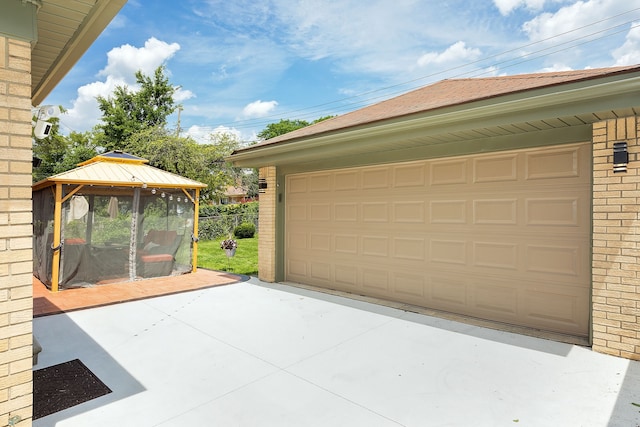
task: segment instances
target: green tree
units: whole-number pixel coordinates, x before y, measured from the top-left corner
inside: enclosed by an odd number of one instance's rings
[[[149,165],[205,183],[208,187],[201,192],[202,200],[218,200],[229,185],[235,185],[241,174],[241,170],[224,161],[226,157],[240,145],[237,138],[230,134],[213,134],[209,137],[211,144],[199,144],[190,137],[180,137],[163,128],[156,127],[145,129],[133,134],[129,138],[129,153],[149,160]]]
[[[152,77],[146,76],[140,71],[136,72],[136,81],[140,87],[138,91],[132,91],[126,86],[117,86],[112,96],[106,98],[101,96],[96,97],[103,115],[102,124],[97,127],[102,132],[101,144],[107,151],[116,150],[131,151],[129,138],[140,131],[150,128],[163,128],[167,122],[167,117],[175,111],[177,106],[174,102],[173,96],[177,88],[171,85],[165,74],[165,66],[159,66]]]
[[[48,177],[74,168],[80,163],[93,157],[98,153],[94,136],[91,132],[82,133],[72,132],[68,137],[60,134],[59,129],[59,118],[49,118],[48,121],[53,125],[49,135],[45,138],[39,139],[34,137],[35,143],[33,149],[33,157],[39,160],[39,164],[33,168],[32,174],[34,183]]]
[[[301,128],[308,126],[310,123],[304,120],[281,119],[279,122],[269,124],[259,133],[256,135],[262,140],[267,140],[275,137],[281,135],[288,133]]]
[[[211,172],[215,177],[215,186],[212,190],[213,200],[219,200],[224,194],[228,186],[236,186],[242,183],[243,170],[234,166],[224,159],[240,147],[240,141],[236,135],[229,133],[213,133],[209,135],[209,144],[203,145]]]
[[[297,119],[293,120],[289,119],[282,119],[278,122],[269,124],[259,133],[257,135],[260,140],[267,140],[293,131],[331,118],[336,116],[325,116],[315,120],[311,123],[304,120]]]

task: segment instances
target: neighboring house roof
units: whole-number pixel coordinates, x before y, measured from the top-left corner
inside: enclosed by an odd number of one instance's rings
[[[80,164],[77,168],[49,177],[33,185],[33,189],[38,190],[59,183],[81,185],[130,187],[167,188],[203,188],[207,185],[145,164],[148,160],[120,152],[110,152],[96,157]]]
[[[37,17],[37,40],[33,45],[31,58],[32,102],[34,106],[40,104],[80,58],[115,16],[126,2],[126,0],[95,0],[87,1],[48,0],[38,3]]]
[[[247,193],[246,189],[239,187],[232,186],[228,186],[225,191],[223,195],[230,197],[243,197],[247,195]]]
[[[632,66],[494,77],[444,80],[358,110],[317,123],[236,151],[229,158],[239,166],[279,164],[304,160],[292,153],[303,148],[319,148],[309,142],[320,144],[354,141],[358,139],[375,139],[381,136],[379,132],[396,133],[410,129],[415,132],[413,136],[407,135],[401,138],[416,138],[415,131],[419,128],[431,130],[423,136],[421,143],[439,143],[504,134],[513,134],[546,129],[553,127],[581,126],[614,115],[612,109],[640,105],[638,98],[632,100],[628,97],[630,81],[634,90],[638,91],[640,66]],[[516,123],[515,129],[503,127]],[[602,117],[591,114],[602,111]],[[610,102],[614,97],[618,97],[617,102]],[[499,115],[505,119],[496,119]]]

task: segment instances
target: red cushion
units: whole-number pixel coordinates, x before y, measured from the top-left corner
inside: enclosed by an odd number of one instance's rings
[[[173,256],[169,254],[157,254],[153,255],[145,255],[141,257],[142,261],[146,263],[149,262],[162,262],[173,261]]]
[[[65,244],[70,245],[76,245],[85,244],[86,242],[84,239],[80,238],[68,238],[66,239],[65,240]]]

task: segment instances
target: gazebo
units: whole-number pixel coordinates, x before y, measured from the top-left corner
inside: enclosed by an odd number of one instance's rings
[[[207,185],[148,165],[148,160],[118,151],[112,151],[95,157],[78,165],[75,169],[52,176],[33,185],[34,275],[55,293],[61,288],[80,287],[118,281],[131,281],[141,278],[173,275],[197,271],[198,213],[200,190]]]

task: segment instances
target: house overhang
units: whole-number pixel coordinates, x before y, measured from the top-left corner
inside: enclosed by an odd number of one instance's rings
[[[0,34],[13,38],[30,42],[32,47],[31,57],[32,105],[38,106],[69,71],[96,39],[116,15],[126,2],[126,0],[91,0],[82,2],[65,0],[3,0],[2,13],[0,17]]]
[[[261,144],[236,151],[227,159],[240,167],[282,166],[300,168],[305,164],[346,164],[360,156],[366,156],[371,162],[392,160],[395,153],[399,159],[412,151],[429,149],[429,155],[435,157],[467,152],[477,152],[503,145],[507,141],[534,139],[530,145],[583,141],[591,139],[591,123],[605,119],[633,115],[640,107],[640,72],[626,74],[532,90],[380,121],[305,137],[281,141],[273,144]]]

